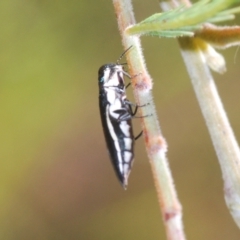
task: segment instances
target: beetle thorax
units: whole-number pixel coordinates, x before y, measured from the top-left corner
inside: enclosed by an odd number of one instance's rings
[[[106,87],[118,87],[118,86],[123,84],[123,79],[124,81],[123,74],[123,66],[121,65],[116,65],[112,68],[106,68],[104,72],[104,78],[105,80],[103,86]]]

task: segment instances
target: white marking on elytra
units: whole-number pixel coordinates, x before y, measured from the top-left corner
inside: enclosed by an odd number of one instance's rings
[[[116,150],[119,152],[120,152],[120,148],[117,135],[116,134],[112,125],[109,115],[109,106],[107,106],[106,110],[107,124],[110,134],[114,142]],[[119,160],[122,162],[122,158],[120,156]]]
[[[119,171],[123,174],[127,176],[126,174],[128,174],[130,168],[129,168],[128,164],[124,164],[124,162],[129,163],[131,163],[130,162],[132,158],[132,153],[127,151],[124,151],[124,156],[122,156],[122,152],[120,147],[118,138],[115,132],[110,119],[110,106],[108,105],[106,109],[106,115],[108,128],[111,136],[114,142],[115,148],[116,149],[119,163]],[[132,142],[131,138],[124,138],[125,146],[126,150],[131,150],[131,146]]]
[[[126,164],[123,165],[123,169],[125,177],[127,177],[129,173],[129,164],[124,163]]]
[[[130,137],[130,130],[129,132],[130,126],[127,122],[128,121],[122,121],[120,124],[120,128],[123,133],[125,136],[126,137]]]
[[[132,158],[132,153],[128,151],[125,151],[124,154],[124,159],[125,163],[130,163],[130,162]]]
[[[124,138],[125,148],[126,150],[130,150],[131,152],[132,148],[132,139],[130,138]]]
[[[121,114],[114,112],[117,110],[123,109],[122,108],[122,103],[120,99],[116,99],[114,102],[114,104],[110,105],[109,109],[109,113],[113,118],[118,119],[120,115]]]
[[[114,104],[117,98],[116,94],[117,96],[115,89],[113,88],[106,88],[106,92],[107,96],[106,94],[108,102],[112,105]]]
[[[117,152],[118,158],[120,160],[119,163],[119,169],[122,174],[123,172],[123,164],[121,163],[123,163],[122,159],[122,155],[120,151]],[[116,146],[116,141],[115,144]]]
[[[107,88],[106,92],[107,100],[111,106],[111,111],[118,110],[123,107],[124,103],[123,105],[125,98],[126,100],[126,96],[121,93],[116,92],[116,89],[114,88]]]

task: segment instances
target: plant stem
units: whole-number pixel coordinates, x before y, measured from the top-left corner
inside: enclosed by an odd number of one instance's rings
[[[240,151],[226,114],[210,71],[207,65],[209,63],[201,47],[203,40],[199,42],[199,38],[180,38],[178,39],[181,49],[181,53],[193,85],[202,113],[204,117],[219,161],[223,176],[224,186],[225,200],[234,220],[240,229]],[[186,4],[187,6],[191,6],[190,0],[171,0],[168,2],[161,3],[161,6],[165,11],[178,6],[181,4]],[[221,63],[221,55],[217,56],[215,52],[208,52],[213,56],[207,56]],[[207,46],[208,42],[204,42]]]
[[[125,49],[132,45],[133,47],[126,56],[131,76],[135,76],[132,80],[132,85],[134,89],[134,94],[137,104],[140,105],[149,104],[145,107],[140,108],[140,112],[142,116],[148,115],[148,117],[141,118],[142,127],[144,134],[144,139],[154,178],[159,203],[162,213],[163,219],[166,229],[167,236],[169,240],[184,240],[185,238],[182,221],[182,211],[173,182],[173,179],[169,168],[167,159],[166,157],[167,145],[161,132],[152,96],[152,80],[146,68],[143,56],[139,37],[133,36],[128,36],[125,32],[126,28],[135,23],[134,15],[132,9],[132,5],[130,0],[113,0],[113,3],[117,17],[120,33],[122,37],[123,45]]]
[[[225,200],[232,215],[236,223],[240,228],[240,153],[239,148],[225,112],[209,69],[206,64],[204,57],[200,49],[193,39],[185,38],[181,38],[179,41],[181,48],[181,52],[194,88],[201,109],[207,125],[214,147],[218,157],[222,172],[224,183]]]

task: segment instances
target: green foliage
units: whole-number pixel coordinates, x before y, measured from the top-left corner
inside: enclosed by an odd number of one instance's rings
[[[227,10],[224,10],[233,4],[239,2],[239,0],[212,0],[214,1],[206,0],[201,0],[190,7],[182,6],[178,7],[178,8],[161,13],[156,13],[137,24],[127,29],[127,33],[131,35],[137,34],[144,35],[149,35],[163,37],[172,37],[193,36],[194,32],[195,31],[200,29],[203,23],[208,22],[214,23],[233,19],[234,15],[233,14],[240,11],[240,8],[238,7]]]

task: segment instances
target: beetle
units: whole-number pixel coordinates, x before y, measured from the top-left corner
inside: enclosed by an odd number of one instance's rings
[[[127,186],[128,177],[131,170],[134,158],[134,141],[143,133],[141,132],[135,139],[133,133],[132,122],[131,120],[135,115],[139,106],[128,101],[126,95],[126,88],[124,82],[124,76],[131,77],[124,69],[123,64],[118,63],[120,60],[131,47],[130,47],[119,58],[116,63],[112,63],[106,64],[100,67],[98,73],[99,95],[99,106],[102,125],[106,143],[112,164],[117,176],[125,190]],[[133,112],[132,105],[137,106]]]

